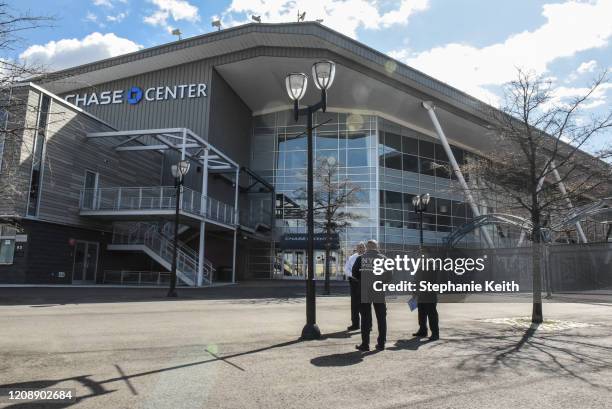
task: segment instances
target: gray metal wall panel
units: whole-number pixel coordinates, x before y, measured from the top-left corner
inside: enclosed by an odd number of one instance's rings
[[[106,226],[88,218],[79,217],[79,194],[84,185],[85,171],[90,170],[99,173],[99,187],[130,186],[152,186],[159,185],[162,155],[152,152],[115,152],[111,146],[117,142],[102,138],[93,140],[85,138],[86,132],[110,131],[109,127],[83,114],[76,112],[63,104],[53,100],[51,104],[50,120],[46,138],[46,147],[39,212],[38,217],[42,220],[65,224],[98,227]]]
[[[0,176],[0,215],[23,217],[26,213],[27,199],[29,190],[32,162],[32,157],[40,93],[28,87],[15,87],[12,91],[11,109],[9,115],[9,130],[5,141],[3,161]]]
[[[131,105],[125,101],[120,104],[79,106],[88,112],[103,119],[119,129],[123,130],[161,128],[184,127],[189,128],[201,137],[206,138],[209,107],[209,97],[190,98],[156,101],[147,101],[143,98],[138,104]],[[124,90],[125,95],[132,86],[137,86],[144,90],[150,87],[167,86],[196,83],[206,83],[210,88],[211,78],[211,61],[204,60],[147,73],[138,76],[119,79],[115,81],[99,84],[78,90],[68,94],[80,94],[105,91],[106,90]]]

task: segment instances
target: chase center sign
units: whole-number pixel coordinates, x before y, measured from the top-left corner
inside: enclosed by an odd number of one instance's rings
[[[177,85],[152,87],[144,89],[134,86],[126,90],[121,89],[79,94],[69,94],[64,97],[65,100],[79,106],[122,104],[125,102],[132,105],[136,105],[143,99],[148,102],[152,102],[169,100],[198,98],[207,96],[207,85],[203,83],[193,83],[191,84],[183,84]]]

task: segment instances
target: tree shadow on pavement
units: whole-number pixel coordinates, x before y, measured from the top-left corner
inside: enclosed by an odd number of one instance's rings
[[[594,387],[612,391],[612,386],[590,380],[586,375],[612,370],[612,346],[596,342],[598,339],[604,342],[611,340],[609,335],[585,335],[572,332],[537,332],[538,326],[533,325],[522,333],[513,328],[505,329],[493,328],[488,332],[464,330],[449,330],[445,332],[449,335],[430,345],[432,351],[436,348],[449,347],[456,351],[452,355],[461,357],[454,368],[471,372],[477,375],[483,375],[502,370],[510,370],[520,375],[535,372],[574,378]]]
[[[223,362],[241,371],[246,370],[228,360],[230,359],[270,350],[290,346],[304,341],[297,339],[246,351],[220,356],[206,349],[203,351],[213,358],[184,364],[142,372],[127,375],[122,371],[118,365],[115,365],[120,372],[120,376],[97,381],[91,379],[92,375],[83,375],[59,379],[49,379],[37,380],[6,384],[0,384],[0,389],[10,389],[14,390],[52,388],[61,383],[75,381],[79,383],[84,387],[88,389],[89,393],[82,395],[77,391],[77,397],[75,401],[49,402],[47,406],[39,403],[25,402],[18,403],[5,407],[12,409],[24,409],[33,407],[40,408],[67,408],[90,398],[107,394],[117,391],[119,389],[106,389],[104,385],[123,381],[134,395],[135,389],[128,380],[166,372],[216,362]],[[335,336],[337,333],[322,336]]]

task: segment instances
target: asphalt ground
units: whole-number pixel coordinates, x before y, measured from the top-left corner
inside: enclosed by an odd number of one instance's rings
[[[317,321],[324,336],[318,341],[299,341],[305,315],[304,286],[298,283],[256,283],[192,291],[182,288],[179,299],[167,300],[162,289],[58,288],[0,287],[0,389],[49,388],[74,388],[77,397],[74,402],[39,404],[1,400],[0,407],[23,408],[343,408],[599,408],[612,407],[612,305],[593,302],[553,302],[544,304],[545,324],[535,329],[513,324],[530,315],[529,303],[439,303],[441,339],[433,343],[410,336],[416,329],[416,317],[402,301],[394,300],[388,304],[389,333],[386,351],[361,353],[353,348],[359,341],[359,333],[344,331],[349,322],[349,301],[344,283],[334,285],[331,295],[317,298]]]

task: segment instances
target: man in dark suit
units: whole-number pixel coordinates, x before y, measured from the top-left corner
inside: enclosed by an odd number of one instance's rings
[[[362,343],[355,348],[361,351],[369,351],[370,347],[370,333],[372,329],[372,305],[374,308],[378,329],[378,337],[376,347],[377,350],[384,350],[385,346],[387,329],[385,296],[384,292],[376,292],[373,287],[375,281],[389,282],[388,278],[389,274],[385,272],[383,275],[377,275],[373,273],[373,264],[375,259],[382,259],[387,258],[379,252],[377,240],[369,240],[366,244],[366,249],[365,253],[357,258],[353,266],[352,271],[353,278],[359,280],[361,301],[360,309],[361,317],[361,331]]]
[[[415,275],[415,281],[417,288],[416,294],[417,300],[419,330],[412,336],[421,337],[426,337],[428,333],[427,324],[429,320],[429,327],[431,331],[430,341],[435,341],[439,339],[439,328],[437,306],[437,292],[421,291],[420,288],[420,281],[435,283],[438,274],[434,271],[424,271],[420,268]]]

